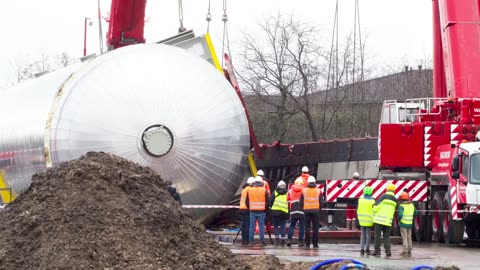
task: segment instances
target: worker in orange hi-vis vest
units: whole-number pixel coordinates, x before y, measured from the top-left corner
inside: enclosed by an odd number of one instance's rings
[[[305,248],[310,248],[310,243],[312,243],[314,248],[318,248],[318,233],[319,227],[320,209],[322,200],[321,198],[322,194],[321,190],[317,187],[315,178],[312,176],[310,176],[307,181],[308,183],[307,187],[303,188],[302,193],[300,197],[300,201],[303,206],[304,213],[305,219]],[[313,226],[313,237],[310,236],[311,230]]]
[[[349,202],[351,201],[347,202],[346,211],[346,228],[347,230],[351,230],[356,229],[356,204],[353,202]],[[359,174],[358,172],[354,172],[353,175],[353,180],[359,180]]]
[[[240,228],[242,236],[242,245],[248,245],[249,237],[249,228],[250,224],[249,220],[250,213],[248,208],[246,204],[246,199],[247,193],[250,187],[253,185],[254,181],[254,177],[249,177],[246,183],[243,187],[240,200],[240,204],[241,224],[241,228]]]
[[[305,187],[307,187],[308,183],[308,178],[310,177],[309,170],[307,166],[303,166],[301,170],[302,172],[302,173],[299,177],[303,179],[304,188]]]
[[[267,245],[264,240],[264,229],[266,212],[268,209],[268,194],[262,183],[263,180],[261,176],[257,176],[254,183],[252,187],[248,189],[246,199],[246,205],[250,212],[249,240],[249,246],[253,245],[254,236],[255,232],[255,225],[258,220],[259,228],[260,241],[263,246]]]
[[[270,188],[269,183],[265,177],[264,174],[263,170],[258,170],[257,172],[257,176],[261,176],[262,180],[263,186],[267,191],[269,196],[271,195],[271,191]]]

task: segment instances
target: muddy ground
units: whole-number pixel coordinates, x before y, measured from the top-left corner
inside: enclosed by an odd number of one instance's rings
[[[202,226],[196,224],[166,190],[165,185],[160,176],[150,169],[109,154],[92,152],[76,160],[70,161],[33,176],[30,188],[0,213],[0,269],[198,269],[288,269],[299,270],[310,269],[315,263],[298,263],[282,264],[277,257],[268,255],[258,256],[234,255],[226,248],[215,241]],[[324,269],[339,269],[338,265]]]

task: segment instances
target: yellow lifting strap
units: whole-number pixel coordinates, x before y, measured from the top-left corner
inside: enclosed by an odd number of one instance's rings
[[[254,161],[252,152],[251,151],[248,155],[248,160],[250,169],[253,176],[256,177],[257,171],[256,165]]]
[[[0,171],[0,195],[1,199],[4,204],[7,204],[11,202],[16,198],[15,194],[12,189],[7,186],[3,179],[3,175],[4,173],[1,169]]]
[[[218,60],[217,55],[214,48],[209,32],[208,34],[207,32],[204,36],[207,43],[212,60],[215,67],[223,74],[223,70]],[[221,57],[223,57],[222,55]]]

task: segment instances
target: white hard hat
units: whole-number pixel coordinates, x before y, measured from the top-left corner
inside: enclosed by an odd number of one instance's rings
[[[354,172],[353,174],[353,178],[359,178],[359,176],[360,176],[358,172]]]
[[[262,176],[264,176],[264,174],[263,170],[258,170],[257,173],[257,175]]]
[[[303,166],[301,170],[303,172],[308,172],[309,170],[307,166]]]
[[[247,184],[253,184],[255,180],[255,178],[253,177],[249,177],[247,181]]]
[[[286,183],[285,182],[281,180],[281,181],[278,182],[277,187],[281,188],[282,187],[286,187]]]
[[[256,183],[261,182],[259,183],[263,182],[263,181],[262,177],[258,176],[255,177],[255,182],[258,182]]]
[[[308,179],[308,181],[306,182],[311,183],[315,183],[316,181],[314,177],[313,176],[309,176]]]

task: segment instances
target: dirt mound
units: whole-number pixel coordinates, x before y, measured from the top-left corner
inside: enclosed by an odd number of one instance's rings
[[[33,176],[31,187],[0,214],[0,269],[232,269],[231,262],[234,257],[229,250],[219,244],[198,225],[191,218],[173,199],[165,189],[165,185],[160,176],[150,169],[106,153],[89,153],[79,159],[61,164],[57,167]]]

